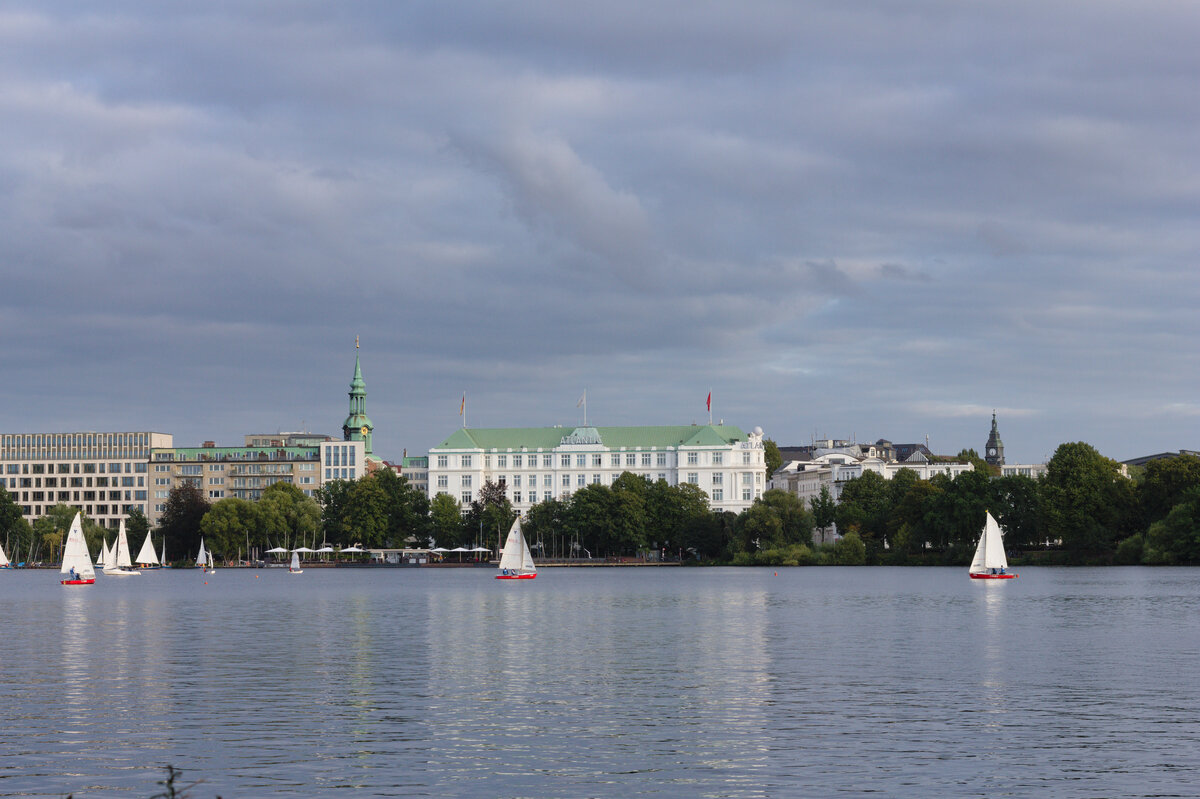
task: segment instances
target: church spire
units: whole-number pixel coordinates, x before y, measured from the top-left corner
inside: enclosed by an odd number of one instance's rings
[[[349,401],[349,413],[343,425],[343,435],[345,441],[364,441],[366,454],[372,454],[372,444],[373,424],[365,412],[366,388],[362,374],[359,353],[359,339],[356,335],[356,353],[354,374],[350,384]]]
[[[1004,455],[1004,446],[999,436],[995,410],[993,411],[992,424],[985,451],[985,460],[989,465],[996,466],[1001,466],[1005,464]]]

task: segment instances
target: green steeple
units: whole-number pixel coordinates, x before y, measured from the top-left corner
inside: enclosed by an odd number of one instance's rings
[[[354,374],[350,385],[349,400],[349,413],[343,425],[343,435],[345,441],[364,441],[366,454],[372,454],[372,442],[373,424],[365,412],[366,388],[362,374],[358,351],[359,347],[358,339],[356,336],[356,357]]]

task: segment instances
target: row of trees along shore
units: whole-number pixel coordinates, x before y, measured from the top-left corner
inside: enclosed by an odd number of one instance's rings
[[[771,489],[740,514],[711,511],[706,494],[691,484],[670,485],[625,472],[610,486],[591,484],[565,498],[539,502],[528,511],[523,527],[537,558],[658,556],[702,563],[748,565],[964,564],[970,561],[987,510],[1001,522],[1012,563],[1081,564],[1200,564],[1200,457],[1186,455],[1153,461],[1123,477],[1120,466],[1083,442],[1059,446],[1044,477],[1000,476],[970,449],[955,458],[975,462],[976,469],[952,479],[942,474],[925,481],[903,469],[890,481],[870,472],[846,484],[836,505],[826,489],[807,506],[793,494]],[[482,546],[495,551],[516,515],[501,486],[487,482],[474,502],[464,508],[449,494],[428,498],[389,469],[352,481],[333,481],[319,490],[316,500],[286,482],[270,486],[256,502],[229,498],[210,504],[195,485],[172,488],[156,537],[165,535],[168,557],[179,560],[195,556],[201,536],[216,555],[228,560],[280,546],[284,548],[361,545],[365,547]],[[4,489],[0,487],[0,525],[6,550],[14,560],[55,561],[76,508],[60,504],[30,525]],[[138,546],[150,525],[137,511],[126,522],[132,547]],[[85,519],[84,531],[91,552],[98,552],[101,538],[112,533]],[[833,544],[814,545],[814,531],[832,530],[835,524],[841,538]]]

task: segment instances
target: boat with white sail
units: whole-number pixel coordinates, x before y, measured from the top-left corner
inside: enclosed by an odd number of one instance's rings
[[[203,537],[201,537],[198,555],[195,564],[196,568],[206,569],[208,561]]]
[[[116,543],[105,562],[103,573],[108,576],[132,576],[141,574],[132,568],[124,519],[121,519]]]
[[[95,583],[95,572],[82,531],[81,520],[81,514],[77,512],[69,530],[63,554],[63,558],[60,573],[67,576],[59,582],[63,585],[89,585]]]
[[[288,570],[290,574],[301,574],[303,571],[300,566],[299,552],[293,552],[290,565]]]
[[[11,569],[12,565],[9,559],[5,553],[2,545],[0,545],[0,569]]]
[[[518,517],[510,529],[501,557],[499,565],[500,573],[496,575],[496,579],[534,579],[536,575],[536,567],[532,558],[531,552],[523,536],[520,517]]]
[[[1007,571],[1008,566],[1004,548],[1001,528],[990,512],[985,512],[986,519],[969,572],[970,579],[1013,579],[1019,575]]]
[[[136,562],[139,568],[144,569],[155,569],[162,568],[158,556],[153,547],[151,533],[147,530],[145,539],[136,558]]]

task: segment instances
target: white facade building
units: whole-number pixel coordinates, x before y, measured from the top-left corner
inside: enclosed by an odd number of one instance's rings
[[[773,475],[768,487],[784,490],[797,495],[807,507],[811,507],[811,499],[819,495],[822,487],[827,487],[835,501],[840,501],[842,490],[848,481],[860,477],[867,471],[874,472],[889,480],[902,470],[906,469],[915,473],[919,479],[928,480],[940,473],[952,479],[963,473],[974,470],[973,463],[959,463],[931,462],[918,454],[906,462],[888,462],[875,457],[858,458],[848,453],[829,452],[818,456],[809,461],[793,461],[786,464]]]
[[[672,484],[693,483],[708,495],[712,510],[738,512],[748,507],[765,489],[766,471],[761,429],[747,434],[737,427],[724,425],[694,425],[690,426],[460,429],[428,452],[428,491],[431,499],[438,494],[448,494],[465,506],[476,499],[486,481],[502,485],[515,509],[522,513],[536,503],[553,498],[565,499],[573,492],[590,484],[610,485],[625,472]]]

